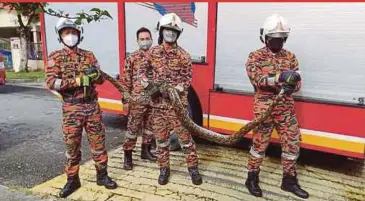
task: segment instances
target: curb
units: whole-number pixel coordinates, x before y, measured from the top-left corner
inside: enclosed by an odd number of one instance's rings
[[[6,82],[9,83],[40,83],[44,82],[44,79],[6,79]]]
[[[56,201],[61,200],[61,199],[53,197],[43,197],[36,195],[34,195],[29,193],[21,192],[23,191],[13,189],[6,186],[0,185],[0,200],[5,201],[12,201],[16,200],[29,201]]]

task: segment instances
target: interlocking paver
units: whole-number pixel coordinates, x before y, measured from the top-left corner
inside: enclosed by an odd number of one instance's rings
[[[244,185],[247,172],[246,167],[248,155],[246,151],[230,148],[211,145],[198,145],[198,152],[200,160],[200,171],[203,176],[203,184],[199,186],[193,185],[188,174],[184,155],[180,152],[171,152],[171,176],[168,184],[164,186],[157,185],[158,172],[157,164],[146,161],[139,158],[140,148],[140,141],[139,139],[136,151],[133,156],[135,165],[133,171],[127,171],[122,168],[123,156],[121,148],[113,151],[109,152],[109,175],[118,182],[119,188],[112,190],[108,190],[103,187],[95,185],[95,169],[92,161],[89,161],[82,165],[80,171],[80,177],[83,186],[69,197],[70,200],[117,201],[115,200],[128,201],[142,200],[171,201],[179,200],[192,201],[208,200],[227,201],[250,200],[301,200],[290,193],[284,192],[280,189],[281,177],[282,176],[280,159],[267,157],[264,162],[260,175],[260,184],[264,192],[264,198],[257,198],[250,195]],[[356,201],[365,200],[365,173],[362,172],[361,175],[353,176],[313,167],[302,166],[298,166],[300,184],[309,192],[311,196],[308,200],[354,200]],[[53,179],[37,186],[32,189],[35,194],[51,195],[56,196],[66,180],[65,175],[61,175]]]

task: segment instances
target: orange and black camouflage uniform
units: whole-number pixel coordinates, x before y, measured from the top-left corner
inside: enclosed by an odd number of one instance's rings
[[[189,168],[198,167],[198,159],[196,151],[196,145],[187,129],[182,126],[168,100],[164,97],[160,97],[151,102],[152,112],[152,126],[155,133],[157,144],[158,163],[161,168],[170,168],[169,159],[169,147],[170,143],[169,138],[169,132],[173,130],[177,133],[183,151],[186,155],[186,161]],[[192,78],[192,63],[190,55],[182,47],[176,46],[166,51],[163,45],[158,45],[150,49],[148,53],[148,62],[145,62],[144,68],[148,71],[152,72],[152,78],[148,78],[155,83],[167,83],[174,87],[181,85],[183,86],[183,91],[179,93],[183,104],[187,107],[187,97],[188,89],[191,84]]]
[[[93,65],[100,69],[98,62],[94,55],[91,51],[84,50],[79,48],[75,50],[65,49],[53,51],[49,56],[46,69],[46,85],[52,90],[59,92],[63,100],[62,105],[63,117],[62,126],[64,141],[66,144],[66,149],[67,163],[65,169],[65,173],[69,176],[74,176],[78,175],[79,169],[79,163],[81,159],[81,141],[83,128],[85,128],[87,134],[89,145],[97,171],[101,171],[106,170],[107,166],[108,156],[105,147],[105,129],[102,120],[102,116],[100,107],[97,101],[98,95],[95,89],[95,83],[90,83],[90,87],[87,88],[88,99],[84,99],[84,88],[77,85],[75,78],[83,73],[88,68]],[[100,84],[105,81],[101,76],[97,82]]]
[[[274,128],[276,129],[279,135],[282,148],[282,156],[283,172],[291,175],[295,175],[296,169],[296,161],[299,154],[301,137],[298,121],[296,117],[294,101],[292,95],[285,95],[284,97],[274,109],[270,117],[262,124],[255,129],[253,133],[253,145],[250,151],[250,156],[248,162],[248,171],[259,171],[262,162]],[[246,64],[246,68],[249,79],[255,89],[254,104],[253,112],[255,117],[262,115],[273,101],[280,89],[278,85],[271,84],[267,79],[269,75],[274,75],[281,72],[290,70],[299,71],[298,61],[293,53],[283,49],[279,53],[274,54],[266,47],[265,47],[250,53]],[[298,82],[294,90],[295,93],[300,90],[300,82]]]
[[[127,127],[126,139],[123,145],[124,150],[134,150],[137,140],[137,135],[139,130],[143,125],[142,144],[151,144],[153,138],[154,133],[152,132],[151,117],[151,109],[149,105],[136,105],[129,108],[129,113]],[[142,50],[138,50],[134,52],[125,60],[124,71],[121,77],[121,82],[132,96],[135,97],[140,96],[144,90],[144,89],[139,80],[138,75],[144,73],[142,68],[140,70],[140,63],[146,58],[145,54],[148,54]]]

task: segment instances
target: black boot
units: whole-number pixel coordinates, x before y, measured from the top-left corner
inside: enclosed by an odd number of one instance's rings
[[[81,187],[81,185],[80,180],[78,175],[75,176],[67,178],[67,182],[61,191],[60,190],[59,197],[64,198],[65,198],[71,194],[79,188]]]
[[[305,199],[309,197],[309,193],[302,189],[298,183],[297,176],[295,172],[295,175],[284,174],[282,181],[281,189],[285,191],[290,192],[301,198],[305,198]]]
[[[133,168],[132,150],[125,150],[124,153],[124,161],[123,168],[126,170],[132,170]]]
[[[157,161],[157,157],[151,153],[151,145],[149,144],[142,144],[141,151],[141,159],[147,159],[151,161]]]
[[[103,171],[97,171],[97,185],[101,186],[105,186],[105,188],[110,189],[116,189],[117,187],[117,186],[116,182],[111,179],[108,175],[106,170],[101,170]]]
[[[161,185],[164,185],[168,183],[168,181],[170,174],[170,169],[168,168],[160,168],[160,174],[158,179],[158,183]]]
[[[190,167],[192,168],[188,168],[188,171],[191,177],[192,181],[192,182],[194,185],[198,185],[202,184],[202,177],[199,172],[197,167]]]
[[[259,171],[250,171],[249,173],[248,171],[248,176],[246,181],[245,184],[251,194],[257,197],[262,197],[262,191],[259,185]]]

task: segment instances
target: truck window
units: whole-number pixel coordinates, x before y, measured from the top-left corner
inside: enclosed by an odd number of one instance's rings
[[[178,44],[183,48],[189,52],[194,63],[206,63],[207,47],[207,35],[208,13],[208,3],[196,3],[192,2],[170,3],[166,2],[154,3],[145,2],[137,3],[125,3],[126,34],[126,50],[128,54],[139,48],[136,42],[136,32],[139,28],[144,27],[148,28],[152,33],[154,42],[153,45],[157,45],[158,33],[156,29],[157,24],[162,15],[169,12],[175,12],[184,21],[183,26],[184,29],[182,34],[178,40]]]
[[[364,36],[365,26],[357,26],[365,23],[364,13],[365,3],[343,3],[339,4],[327,3],[218,3],[216,66],[215,83],[226,89],[238,90],[246,92],[253,92],[253,88],[248,79],[245,67],[246,60],[250,52],[260,48],[264,45],[259,39],[259,31],[265,19],[273,13],[277,13],[287,18],[291,26],[292,31],[284,48],[296,54],[303,79],[301,92],[294,94],[298,97],[307,98],[327,102],[336,102],[350,104],[358,104],[365,92],[365,59],[363,55],[365,44]]]

